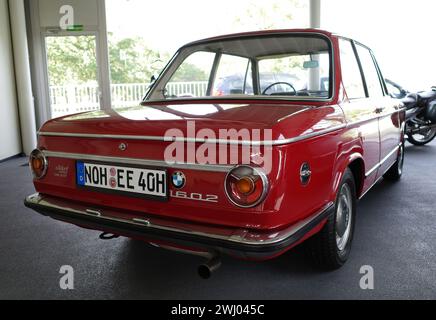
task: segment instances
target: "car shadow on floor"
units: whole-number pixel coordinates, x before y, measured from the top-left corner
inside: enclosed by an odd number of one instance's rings
[[[281,282],[283,277],[295,279],[303,275],[307,278],[323,272],[313,267],[305,256],[300,247],[294,249],[275,259],[263,262],[243,261],[226,256],[222,257],[222,266],[212,276],[209,280],[204,280],[197,275],[197,267],[206,260],[204,258],[170,251],[153,247],[143,242],[129,239],[125,241],[123,267],[120,271],[126,279],[122,283],[129,296],[144,298],[152,297],[159,299],[165,299],[189,297],[199,299],[203,290],[214,290],[213,293],[209,292],[206,298],[219,298],[225,297],[225,292],[232,291],[231,286],[256,287],[266,279],[276,282],[279,277]],[[264,279],[257,283],[253,283],[253,273],[257,279]]]
[[[208,292],[207,298],[220,298],[226,296],[233,286],[242,286],[256,290],[260,283],[281,283],[286,282],[289,290],[302,281],[322,281],[319,279],[335,279],[344,273],[349,274],[359,260],[358,246],[354,246],[353,253],[344,269],[329,273],[315,266],[311,260],[305,255],[303,245],[298,246],[281,256],[272,260],[262,262],[244,261],[225,256],[222,259],[222,267],[206,282],[197,275],[197,267],[204,262],[205,258],[170,251],[152,246],[138,240],[125,239],[122,248],[122,258],[118,260],[120,265],[116,268],[120,284],[130,297],[165,299],[189,297],[201,299],[202,292]],[[398,193],[398,184],[384,180],[382,180],[358,203],[358,214],[364,215],[365,219],[376,220],[379,213],[371,208],[385,206],[380,201],[389,203],[390,196]],[[257,284],[252,282],[254,278],[263,280]],[[357,222],[356,233],[363,226]],[[363,241],[360,236],[354,241]],[[380,197],[381,193],[387,197]]]
[[[171,251],[151,246],[144,242],[128,239],[124,248],[126,256],[125,264],[129,266],[129,270],[136,275],[132,276],[137,280],[142,278],[146,279],[150,277],[163,277],[167,278],[173,276],[177,277],[177,272],[190,273],[196,277],[196,268],[206,260],[204,258]],[[271,268],[271,272],[275,269],[282,269],[295,274],[303,273],[306,274],[310,273],[317,274],[323,271],[311,265],[311,261],[305,254],[303,245],[300,245],[281,256],[272,260],[260,262],[238,260],[230,257],[223,257],[223,264],[222,269],[225,269],[226,263],[230,263],[243,269],[248,268],[258,267],[266,269]],[[390,189],[395,188],[395,184],[384,180],[382,180],[359,202],[359,206],[373,206],[376,202],[380,202],[379,192],[389,193]],[[363,214],[368,215],[369,211]]]
[[[199,265],[207,260],[201,257],[187,254],[174,252],[169,250],[153,247],[144,242],[128,239],[126,242],[127,261],[124,262],[129,265],[136,266],[141,272],[145,269],[156,272],[156,276],[163,273],[166,277],[174,271],[187,270],[197,276],[196,270]],[[310,263],[305,255],[302,247],[299,246],[279,257],[272,260],[264,261],[247,261],[225,256],[222,257],[222,267],[218,271],[225,269],[226,263],[249,268],[257,266],[274,267],[281,267],[284,262],[287,264],[286,269],[291,272],[296,273],[304,272],[305,273],[310,272],[307,264]],[[316,269],[311,270],[316,273]],[[291,263],[291,268],[288,267]]]

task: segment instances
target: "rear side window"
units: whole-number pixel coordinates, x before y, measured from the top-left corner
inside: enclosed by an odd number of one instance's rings
[[[251,65],[249,59],[232,55],[223,54],[220,59],[216,77],[214,83],[213,96],[221,96],[243,94],[253,94],[253,85],[251,73]]]
[[[340,39],[340,54],[342,75],[342,79],[347,95],[349,99],[356,99],[365,98],[366,96],[363,84],[362,77],[355,53],[350,40]]]
[[[167,83],[164,91],[167,97],[204,97],[207,93],[208,83],[211,73],[215,57],[215,54],[210,52],[198,51],[189,56],[181,65],[174,74],[169,82]]]
[[[360,45],[356,45],[357,50],[362,66],[363,70],[368,91],[369,97],[379,97],[384,96],[384,92],[383,92],[379,76],[371,54],[369,50]]]

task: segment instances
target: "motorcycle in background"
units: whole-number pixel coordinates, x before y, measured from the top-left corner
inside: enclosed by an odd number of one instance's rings
[[[412,144],[418,146],[422,146],[428,144],[436,138],[436,87],[432,87],[432,91],[427,91],[415,93],[411,93],[401,87],[401,86],[390,80],[386,80],[390,94],[393,97],[401,100],[406,108],[406,124],[405,133],[408,141]]]

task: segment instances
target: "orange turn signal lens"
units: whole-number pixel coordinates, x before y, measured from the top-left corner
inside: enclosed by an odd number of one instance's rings
[[[35,170],[41,170],[43,166],[43,160],[39,158],[33,158],[32,161],[32,169]]]
[[[236,187],[241,194],[249,195],[250,194],[254,191],[255,187],[253,180],[252,180],[248,177],[243,177],[235,183]]]
[[[31,154],[29,158],[29,165],[33,175],[35,179],[40,179],[44,177],[46,173],[48,165],[47,160],[43,153],[43,152],[38,149],[35,149]]]

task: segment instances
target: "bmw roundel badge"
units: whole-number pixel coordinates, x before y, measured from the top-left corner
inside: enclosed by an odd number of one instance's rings
[[[172,183],[175,188],[180,189],[184,187],[186,183],[186,178],[184,174],[182,172],[178,171],[176,172],[174,172],[172,176]]]

